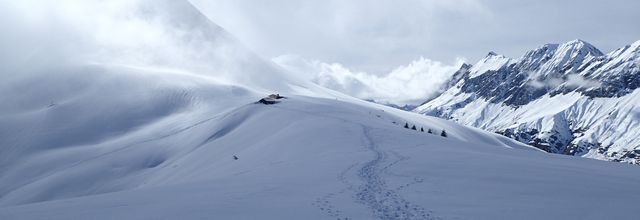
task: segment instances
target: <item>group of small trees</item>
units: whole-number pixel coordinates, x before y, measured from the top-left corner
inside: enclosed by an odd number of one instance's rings
[[[406,121],[404,127],[404,128],[409,129],[416,130],[416,131],[418,130],[416,126],[414,125],[410,127],[409,126],[409,125]],[[441,133],[440,132],[440,136],[445,137],[447,137],[447,134],[445,130],[443,129]],[[434,134],[433,133],[432,129],[428,128],[427,131],[427,133],[432,134]],[[420,127],[420,132],[425,132],[424,128],[422,127]]]

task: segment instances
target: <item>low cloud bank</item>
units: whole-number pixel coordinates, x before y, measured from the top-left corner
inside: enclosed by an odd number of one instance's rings
[[[564,85],[570,88],[596,88],[601,86],[601,83],[597,81],[584,78],[583,76],[574,74],[570,74],[565,77],[561,78],[550,78],[543,80],[532,80],[527,83],[532,86],[538,88],[555,88],[559,86]]]
[[[351,95],[358,98],[379,102],[399,105],[412,104],[419,104],[427,99],[439,94],[442,85],[448,81],[455,71],[457,71],[464,62],[464,59],[457,59],[454,63],[450,64],[440,62],[421,57],[406,65],[397,67],[387,74],[377,75],[365,72],[353,71],[339,63],[327,63],[316,60],[310,60],[294,55],[284,55],[272,59],[272,60],[289,71],[302,76],[322,86]]]

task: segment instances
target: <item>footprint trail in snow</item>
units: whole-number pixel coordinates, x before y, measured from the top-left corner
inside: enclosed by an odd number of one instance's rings
[[[367,148],[375,154],[375,158],[367,163],[359,170],[358,175],[364,183],[359,188],[356,197],[359,202],[368,206],[373,212],[374,217],[381,219],[401,219],[405,220],[422,219],[434,219],[425,209],[417,205],[412,204],[403,198],[396,190],[389,187],[381,176],[385,169],[390,167],[383,165],[387,158],[386,152],[379,150],[372,138],[370,128],[363,126],[363,130],[365,139],[364,141]]]

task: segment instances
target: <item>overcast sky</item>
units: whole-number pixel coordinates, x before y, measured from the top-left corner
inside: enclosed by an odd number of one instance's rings
[[[418,104],[439,94],[441,87],[460,66],[463,62],[474,63],[491,50],[514,58],[545,43],[554,42],[560,43],[578,38],[591,42],[605,53],[640,39],[639,13],[640,1],[570,1],[544,0],[527,2],[507,0],[233,0],[184,0],[192,3],[213,22],[223,27],[243,44],[267,60],[271,60],[288,70],[321,85],[359,98],[399,104]],[[0,29],[5,30],[0,37],[0,49],[7,54],[0,54],[0,70],[33,60],[43,63],[77,62],[76,57],[90,57],[95,60],[186,67],[212,66],[213,61],[235,62],[234,56],[225,49],[237,45],[235,41],[227,39],[222,32],[213,35],[225,38],[212,48],[196,46],[182,34],[184,28],[196,38],[198,30],[210,27],[208,22],[190,24],[192,16],[198,13],[186,2],[175,0],[119,0],[101,1],[72,0],[51,2],[21,0],[8,2],[0,10]],[[256,80],[252,77],[232,71],[227,71],[218,78]],[[148,12],[156,7],[163,8],[157,12],[158,20]],[[34,54],[46,54],[49,59],[34,59]],[[198,38],[193,41],[207,44],[212,39]],[[215,60],[201,54],[215,55]],[[209,68],[219,72],[225,72],[218,68]],[[0,71],[14,75],[11,71]]]
[[[190,0],[212,20],[229,31],[249,47],[267,59],[291,53],[305,58],[331,63],[340,63],[353,70],[379,74],[384,74],[402,65],[406,65],[422,57],[451,64],[456,63],[456,58],[464,58],[473,63],[491,51],[517,58],[527,50],[548,42],[563,42],[578,38],[592,43],[605,53],[640,39],[639,13],[640,1],[620,0],[568,0],[564,1],[552,0],[523,1],[503,0],[323,0]]]

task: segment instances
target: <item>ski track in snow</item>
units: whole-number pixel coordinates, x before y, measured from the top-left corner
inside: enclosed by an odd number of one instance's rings
[[[382,166],[387,159],[387,153],[379,149],[372,139],[369,128],[363,125],[364,141],[367,148],[375,154],[375,158],[367,163],[359,170],[358,175],[363,181],[364,185],[360,187],[356,197],[358,201],[368,206],[372,209],[374,217],[381,219],[401,219],[405,220],[422,219],[432,219],[430,212],[419,206],[412,204],[403,198],[397,191],[398,190],[421,181],[421,178],[415,178],[415,181],[395,189],[390,189],[382,176],[386,169],[403,160],[409,159],[394,153],[399,159],[386,166]]]

